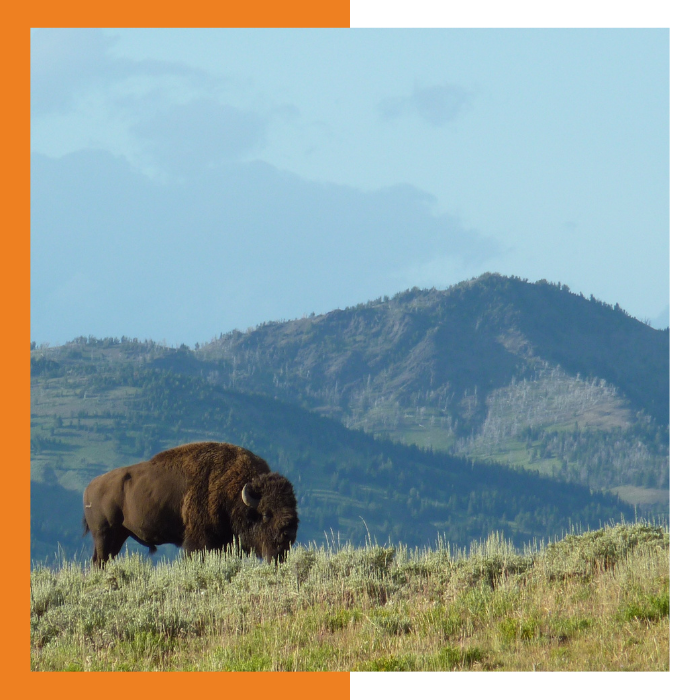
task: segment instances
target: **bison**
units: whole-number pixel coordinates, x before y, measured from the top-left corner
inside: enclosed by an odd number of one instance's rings
[[[272,472],[264,460],[244,448],[225,443],[204,442],[184,445],[161,452],[145,462],[115,469],[92,480],[84,491],[84,534],[91,533],[94,541],[93,564],[102,567],[109,557],[115,557],[129,536],[155,553],[157,545],[173,543],[188,553],[204,550],[219,549],[235,543],[240,552],[253,553],[269,561],[283,561],[296,538],[298,520],[293,486],[284,476]]]

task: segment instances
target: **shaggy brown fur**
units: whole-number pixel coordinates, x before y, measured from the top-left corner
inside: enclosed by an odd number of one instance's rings
[[[149,461],[113,470],[92,480],[83,493],[85,534],[91,532],[94,542],[93,564],[102,565],[110,557],[116,556],[129,536],[154,552],[157,545],[169,543],[182,547],[187,552],[210,549],[220,549],[234,542],[244,552],[253,552],[269,561],[283,559],[295,540],[298,524],[296,501],[292,485],[284,476],[272,472],[264,460],[243,448],[229,444],[208,442],[188,444],[159,453]],[[244,486],[248,503],[244,502]]]

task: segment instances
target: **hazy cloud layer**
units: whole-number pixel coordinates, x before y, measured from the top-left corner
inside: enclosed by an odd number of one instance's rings
[[[58,341],[79,334],[122,334],[197,341],[232,327],[341,306],[410,287],[450,284],[489,269],[536,279],[548,277],[654,318],[668,297],[668,32],[417,32],[121,31],[117,40],[105,29],[32,29],[32,148],[64,159],[35,158],[32,165],[32,321],[36,340]],[[502,241],[495,260],[495,244],[453,218],[435,215],[438,207],[458,214]],[[258,157],[318,181],[312,182],[262,163],[249,162]],[[95,151],[74,152],[87,146],[126,156],[129,162]],[[407,182],[417,185],[376,190],[377,183]],[[328,180],[352,183],[360,189],[321,183]]]
[[[408,115],[416,115],[430,125],[434,127],[440,127],[455,120],[464,112],[472,108],[474,97],[474,93],[460,86],[452,84],[445,84],[420,88],[415,86],[411,95],[387,98],[379,103],[378,110],[383,119],[391,120]]]
[[[129,142],[129,154],[140,164],[167,176],[178,178],[189,177],[205,169],[255,155],[266,145],[270,124],[290,123],[300,119],[300,110],[293,104],[258,100],[257,110],[238,107],[225,101],[226,88],[237,83],[233,77],[219,78],[205,71],[172,61],[136,60],[119,58],[109,52],[115,41],[99,29],[43,29],[32,32],[32,111],[34,117],[45,117],[52,114],[73,112],[77,114],[85,110],[84,97],[98,98],[103,109],[98,118],[104,119],[106,113],[112,121],[105,128],[118,130]]]
[[[98,94],[114,122],[129,136],[139,164],[167,177],[154,181],[124,159],[99,150],[84,150],[56,159],[35,154],[32,159],[32,335],[36,341],[63,342],[78,335],[125,335],[194,343],[231,329],[312,311],[320,312],[398,291],[416,283],[442,285],[477,272],[479,263],[497,251],[494,243],[463,227],[455,217],[435,214],[436,198],[408,184],[372,191],[309,181],[261,162],[245,163],[264,149],[272,123],[299,121],[301,111],[289,102],[248,109],[222,102],[212,76],[173,62],[123,59],[111,55],[112,40],[100,30],[39,30],[32,33],[32,105],[34,116],[85,109],[81,98]],[[434,126],[449,122],[470,104],[470,95],[455,85],[421,89],[384,107],[388,117],[414,112]]]
[[[157,164],[172,173],[181,175],[207,167],[224,164],[256,151],[265,145],[267,120],[254,112],[241,110],[210,99],[199,99],[180,105],[172,105],[136,123],[132,129],[133,134],[144,144],[144,148]]]
[[[495,243],[463,228],[455,218],[433,213],[434,198],[407,185],[367,193],[350,187],[310,182],[260,162],[211,168],[187,183],[158,184],[136,171],[125,161],[102,151],[82,151],[57,160],[35,155],[32,164],[32,337],[38,341],[61,342],[80,334],[125,335],[192,343],[228,330],[313,311],[320,312],[394,292],[413,285],[411,275],[417,268],[433,278],[433,284],[452,284],[455,266],[465,270],[496,254]]]
[[[33,115],[38,116],[53,112],[67,111],[74,106],[77,99],[95,90],[105,91],[116,84],[137,77],[158,77],[173,76],[204,84],[211,82],[211,77],[205,72],[176,62],[149,60],[135,60],[113,57],[109,52],[115,41],[99,29],[34,29],[31,34],[31,107]]]

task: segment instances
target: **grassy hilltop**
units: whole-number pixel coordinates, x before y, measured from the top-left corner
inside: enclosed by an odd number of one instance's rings
[[[669,531],[643,522],[569,535],[560,541],[516,551],[501,535],[494,535],[465,551],[444,545],[416,550],[371,545],[294,547],[287,562],[277,568],[252,559],[217,553],[155,565],[135,554],[111,560],[103,571],[64,561],[58,568],[37,567],[31,574],[31,670],[158,671],[177,670],[242,671],[292,670],[455,671],[460,670],[661,671],[669,669]]]

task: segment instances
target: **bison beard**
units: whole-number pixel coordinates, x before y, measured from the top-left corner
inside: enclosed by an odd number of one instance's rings
[[[283,476],[272,472],[265,461],[244,448],[224,443],[187,444],[159,453],[147,462],[115,469],[92,480],[85,490],[83,499],[85,535],[89,530],[94,540],[93,563],[102,567],[109,557],[115,557],[129,536],[155,553],[157,544],[174,544],[189,552],[222,548],[234,543],[242,552],[252,552],[270,562],[283,560],[296,538],[298,523],[293,485]]]

